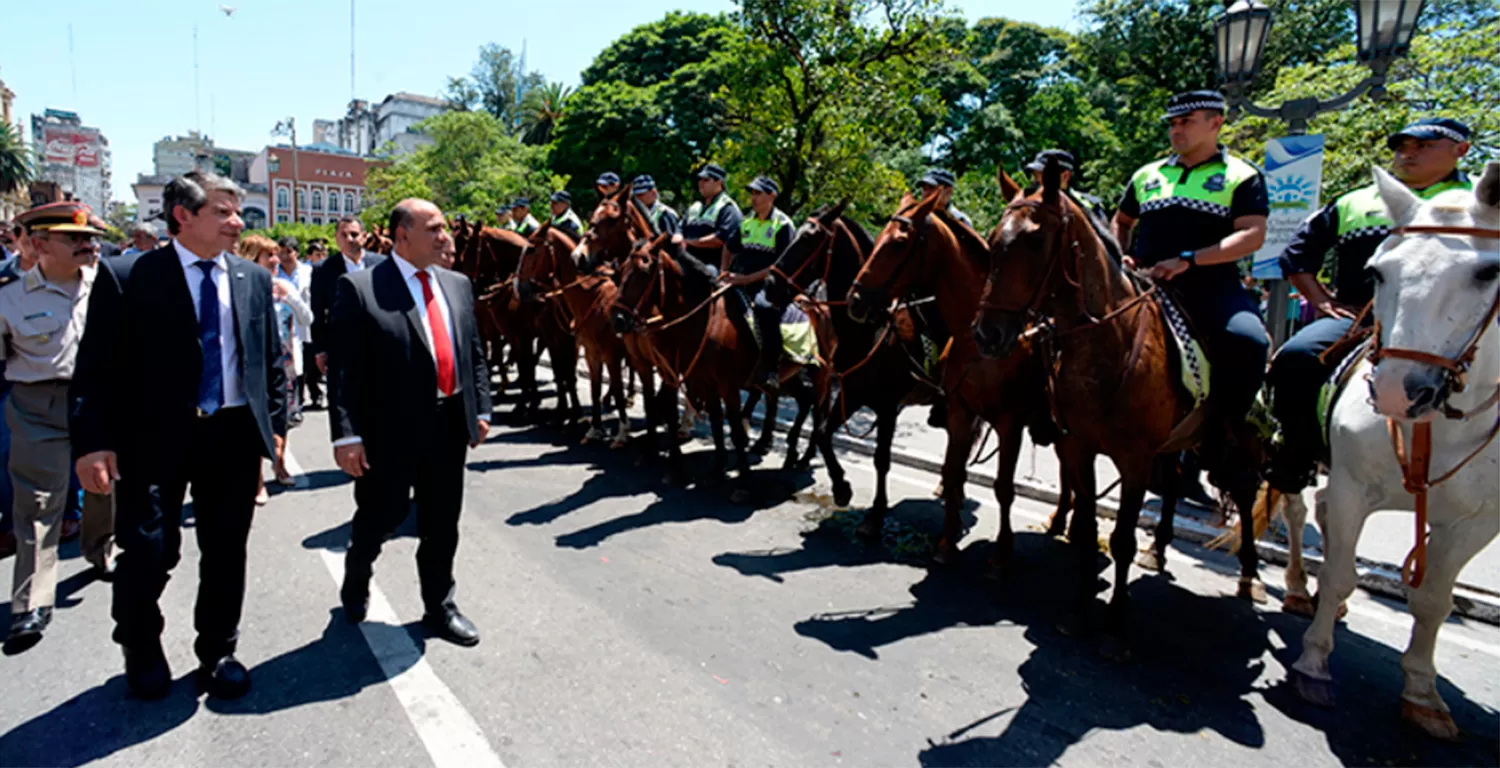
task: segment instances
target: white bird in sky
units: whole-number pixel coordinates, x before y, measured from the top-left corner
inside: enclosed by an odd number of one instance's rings
[[[218,8],[228,17],[232,16],[238,9],[235,7],[230,6],[221,4]]]

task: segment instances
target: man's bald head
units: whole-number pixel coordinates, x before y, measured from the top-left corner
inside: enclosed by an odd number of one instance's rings
[[[454,246],[442,212],[433,202],[417,198],[408,198],[400,202],[393,208],[388,221],[388,232],[393,242],[396,253],[420,269],[451,262]]]

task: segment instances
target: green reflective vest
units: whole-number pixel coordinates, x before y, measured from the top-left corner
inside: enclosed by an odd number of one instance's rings
[[[674,217],[678,217],[676,211],[665,204],[659,201],[648,210],[651,223],[656,230],[660,232],[661,226],[661,220],[663,215],[670,212]]]
[[[518,223],[511,218],[507,218],[503,226],[504,229],[516,232],[524,236],[528,236],[537,231],[540,227],[539,222],[532,216],[528,214],[522,222]]]
[[[1182,179],[1182,170],[1170,158],[1154,162],[1140,168],[1132,178],[1132,186],[1142,219],[1148,213],[1175,207],[1185,208],[1229,219],[1235,190],[1239,184],[1258,175],[1260,171],[1254,165],[1224,152],[1221,161],[1215,160],[1193,169],[1186,179]],[[1223,171],[1211,174],[1210,165],[1221,165]]]
[[[1382,239],[1388,235],[1391,222],[1388,217],[1385,205],[1380,197],[1377,185],[1372,184],[1340,197],[1336,203],[1338,218],[1338,244],[1342,245],[1351,240],[1366,236],[1378,236]],[[1472,183],[1465,178],[1444,181],[1422,190],[1413,190],[1422,200],[1431,200],[1447,192],[1456,191],[1467,193],[1472,191]],[[1454,202],[1464,205],[1468,202],[1466,198]]]
[[[771,216],[768,220],[762,220],[752,215],[741,221],[741,243],[744,248],[771,253],[775,251],[776,236],[783,227],[794,226],[790,217],[778,209],[773,208]]]
[[[585,231],[585,226],[571,207],[559,216],[553,216],[550,222],[551,226],[556,227],[561,226],[566,223],[571,223],[578,233],[581,234]]]
[[[695,202],[689,207],[684,224],[701,226],[706,225],[710,230],[715,226],[720,212],[725,205],[734,205],[733,201],[726,193],[721,191],[711,204],[705,207],[701,200]]]

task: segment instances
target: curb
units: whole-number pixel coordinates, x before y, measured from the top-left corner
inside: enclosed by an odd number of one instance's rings
[[[1408,597],[1408,588],[1401,579],[1399,565],[1360,558],[1356,559],[1357,584],[1369,592],[1406,602]],[[1500,594],[1474,586],[1458,583],[1453,594],[1453,614],[1500,626]],[[892,463],[940,476],[943,462],[940,456],[892,445]],[[1223,530],[1184,516],[1174,519],[1174,537],[1200,545],[1222,534]],[[1059,497],[1059,489],[1054,486],[1016,477],[1013,482],[1016,495],[1055,505]],[[1289,563],[1290,551],[1285,545],[1263,539],[1256,542],[1257,552],[1262,561],[1284,567]],[[833,439],[834,447],[865,456],[874,456],[874,442],[855,438],[836,430]],[[995,482],[995,472],[979,467],[968,467],[967,482],[990,486]],[[1304,547],[1303,562],[1310,576],[1316,576],[1323,565],[1322,553]],[[1097,516],[1112,520],[1116,520],[1118,503],[1106,497],[1096,501]],[[1152,530],[1160,517],[1156,511],[1143,508],[1137,528]],[[777,432],[785,433],[791,422],[777,416]],[[753,424],[762,424],[765,418],[758,412],[749,415]],[[582,379],[587,379],[587,371],[581,366],[578,373]],[[539,366],[551,369],[550,362],[539,361]],[[679,392],[679,405],[685,400]]]

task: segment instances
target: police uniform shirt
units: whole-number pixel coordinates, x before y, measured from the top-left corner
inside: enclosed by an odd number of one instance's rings
[[[1332,269],[1328,280],[1339,303],[1361,308],[1374,298],[1374,285],[1366,271],[1366,263],[1389,233],[1390,222],[1376,186],[1372,184],[1344,195],[1325,206],[1302,224],[1279,259],[1283,275],[1318,273],[1323,267],[1326,253],[1333,251]],[[1450,190],[1472,190],[1472,183],[1463,173],[1456,171],[1437,184],[1414,192],[1427,201]]]
[[[1133,254],[1138,265],[1148,266],[1177,257],[1184,251],[1200,249],[1217,243],[1234,232],[1234,220],[1249,216],[1269,216],[1269,199],[1263,175],[1257,167],[1228,153],[1221,145],[1217,152],[1202,163],[1192,167],[1185,166],[1177,155],[1147,165],[1138,170],[1124,188],[1118,207],[1120,212],[1136,221]],[[1174,281],[1186,291],[1192,284],[1240,280],[1237,264],[1232,262],[1194,267]]]
[[[507,217],[503,228],[515,232],[524,236],[528,236],[534,233],[540,228],[540,224],[532,215],[528,214],[520,223],[515,222],[513,218]]]
[[[6,362],[5,376],[8,381],[18,383],[71,380],[74,371],[79,343],[83,334],[87,317],[88,301],[97,271],[93,266],[82,266],[78,282],[71,286],[47,281],[38,265],[0,289],[0,341]]]
[[[563,214],[551,217],[550,224],[553,228],[561,229],[575,240],[579,239],[583,231],[583,224],[571,206]]]
[[[693,203],[682,222],[682,234],[685,240],[695,240],[714,234],[734,253],[738,252],[742,215],[740,209],[732,198],[722,190],[706,207],[701,200]],[[689,253],[709,265],[716,266],[720,264],[720,249],[688,248]]]
[[[731,272],[743,275],[752,274],[768,268],[774,264],[790,243],[795,227],[790,218],[778,208],[773,208],[769,220],[761,220],[753,214],[742,220],[740,230],[740,246],[731,263]]]
[[[647,215],[658,234],[677,234],[681,228],[680,218],[675,210],[658,200],[655,204],[646,209]]]

